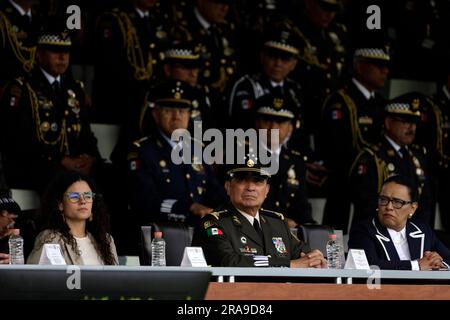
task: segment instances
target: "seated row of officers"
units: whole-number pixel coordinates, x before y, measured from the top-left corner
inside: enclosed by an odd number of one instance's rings
[[[416,93],[408,94],[386,102],[376,91],[382,88],[387,78],[390,56],[382,43],[370,38],[355,50],[353,74],[347,85],[327,98],[323,107],[318,145],[312,150],[305,133],[304,109],[299,85],[288,77],[296,64],[300,46],[286,26],[270,31],[261,48],[261,72],[243,77],[237,81],[231,92],[229,108],[230,124],[222,124],[226,117],[210,103],[207,89],[197,83],[200,55],[190,43],[178,43],[165,53],[164,73],[171,80],[163,81],[150,88],[144,105],[127,138],[119,140],[119,170],[101,160],[94,136],[90,129],[89,112],[82,84],[71,79],[66,73],[69,63],[71,40],[67,33],[51,28],[39,36],[36,57],[39,65],[28,76],[16,78],[6,86],[0,102],[1,148],[6,179],[10,187],[43,190],[49,178],[61,170],[77,170],[91,175],[98,182],[116,220],[128,204],[117,203],[125,198],[117,184],[126,181],[130,206],[138,215],[141,224],[152,221],[175,220],[193,225],[228,199],[222,184],[226,170],[215,166],[192,164],[175,165],[171,159],[172,150],[178,146],[170,137],[176,129],[193,129],[192,120],[203,120],[205,128],[216,126],[279,130],[279,148],[273,150],[269,142],[261,146],[279,161],[279,171],[270,178],[271,187],[264,205],[266,209],[285,214],[289,227],[314,222],[311,215],[307,187],[326,185],[329,193],[323,222],[337,229],[347,230],[350,202],[355,204],[355,221],[373,216],[376,208],[376,197],[385,178],[393,174],[400,174],[409,178],[420,195],[417,217],[432,225],[437,194],[439,198],[444,226],[448,227],[448,200],[444,193],[448,188],[448,113],[450,80],[445,84],[437,97],[430,99]],[[129,137],[146,136],[131,143]]]

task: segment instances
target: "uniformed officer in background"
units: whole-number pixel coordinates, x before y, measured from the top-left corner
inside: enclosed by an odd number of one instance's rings
[[[20,77],[9,83],[2,98],[0,107],[1,117],[1,147],[7,184],[12,188],[36,189],[41,191],[53,174],[63,169],[79,171],[91,175],[94,164],[101,161],[96,139],[91,131],[85,101],[85,95],[82,84],[75,81],[65,74],[69,66],[69,53],[71,41],[65,27],[57,20],[50,20],[46,28],[39,37],[36,56],[38,65],[28,77]]]
[[[327,188],[327,201],[325,206],[323,223],[346,232],[349,218],[350,206],[348,187],[348,173],[355,157],[363,148],[378,142],[381,134],[383,117],[384,98],[376,91],[382,89],[388,77],[390,56],[381,38],[369,37],[361,41],[354,53],[353,76],[346,86],[330,95],[326,100],[323,107],[321,130],[318,141],[318,151],[324,162],[325,167],[330,171]]]
[[[426,162],[424,148],[411,144],[414,140],[417,126],[420,120],[420,101],[407,94],[390,101],[385,105],[384,130],[384,135],[379,143],[371,147],[366,147],[357,157],[350,171],[351,198],[354,205],[354,222],[373,217],[377,206],[376,199],[384,180],[391,175],[400,175],[410,180],[419,193],[419,206],[416,212],[416,217],[434,226],[434,209],[430,186],[430,179]]]
[[[211,167],[205,164],[196,163],[202,159],[194,159],[196,155],[187,155],[192,160],[192,164],[185,163],[175,164],[172,158],[173,148],[182,148],[182,152],[187,152],[187,149],[183,149],[181,142],[176,142],[171,140],[172,133],[177,129],[187,129],[192,108],[193,94],[189,84],[179,81],[172,80],[162,84],[154,91],[158,93],[153,104],[152,114],[155,125],[153,132],[149,135],[135,142],[128,156],[129,172],[129,192],[131,208],[140,216],[140,222],[145,224],[150,222],[163,221],[183,221],[191,225],[198,223],[201,217],[212,211],[212,208],[223,202],[226,197],[222,186],[218,184]],[[189,139],[189,143],[201,143]]]
[[[140,137],[139,128],[139,118],[152,77],[162,77],[162,70],[161,62],[163,54],[170,42],[168,21],[166,16],[158,11],[156,5],[157,0],[127,0],[124,4],[100,15],[96,23],[94,49],[94,72],[92,106],[93,121],[100,123],[109,123],[121,125],[118,142],[111,156],[112,162],[122,169],[125,165],[128,144]]]
[[[0,6],[0,95],[6,83],[16,77],[29,73],[33,68],[35,64],[36,43],[41,24],[41,20],[39,16],[32,7],[33,0],[17,1],[12,0],[10,1],[1,1]]]
[[[336,16],[343,6],[340,0],[304,0],[304,11],[300,15],[295,11],[291,12],[291,18],[297,26],[296,31],[306,44],[305,48],[300,55],[300,61],[292,75],[292,78],[300,83],[305,93],[306,117],[307,132],[314,135],[318,133],[322,106],[326,96],[339,88],[343,81],[346,74],[348,48],[348,42],[347,29],[345,25],[336,21]]]
[[[264,208],[271,210],[281,211],[285,214],[288,225],[293,228],[300,224],[314,223],[308,198],[306,175],[306,167],[302,153],[287,146],[286,143],[294,129],[297,109],[294,102],[290,100],[288,95],[280,96],[272,94],[268,94],[256,100],[255,105],[255,129],[267,129],[267,137],[260,141],[259,147],[271,154],[276,156],[276,161],[278,161],[278,171],[272,174],[270,180],[271,187],[268,195],[264,203]],[[271,145],[271,136],[272,130],[278,130],[279,141],[276,148]]]
[[[302,97],[303,93],[299,84],[288,77],[296,66],[298,61],[298,56],[301,49],[301,42],[288,23],[283,23],[268,31],[263,41],[260,53],[261,72],[245,75],[236,81],[232,88],[229,100],[229,109],[230,125],[235,128],[247,129],[253,127],[253,119],[255,100],[264,95],[275,93],[288,96],[297,110],[296,113],[300,125],[303,119],[299,119],[302,115]]]
[[[319,268],[326,267],[326,263],[321,252],[317,250],[311,251],[307,244],[303,243],[292,234],[281,213],[266,210],[261,207],[269,192],[269,173],[263,168],[252,154],[248,154],[243,164],[237,163],[231,166],[227,173],[228,177],[225,185],[230,201],[221,208],[206,215],[203,219],[199,227],[195,230],[192,245],[202,247],[204,252],[207,263],[213,266],[228,267],[312,267]]]
[[[224,94],[226,89],[229,85],[230,80],[234,77],[237,70],[236,31],[234,24],[228,21],[228,17],[230,5],[235,0],[195,0],[195,7],[186,14],[177,24],[173,29],[173,34],[178,40],[193,41],[201,45],[200,57],[205,64],[198,76],[198,81],[200,85],[207,85],[212,90],[210,94],[212,105],[216,106],[222,110],[221,117],[225,116],[224,103]]]

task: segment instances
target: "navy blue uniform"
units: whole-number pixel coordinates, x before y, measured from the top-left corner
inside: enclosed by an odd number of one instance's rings
[[[209,165],[183,164],[177,165],[172,162],[171,157],[172,148],[160,133],[155,133],[154,135],[144,138],[134,143],[133,149],[128,156],[130,183],[130,195],[132,209],[138,213],[142,223],[171,220],[184,221],[193,225],[199,222],[199,218],[190,214],[189,209],[193,203],[199,203],[209,207],[216,207],[226,199],[223,187],[219,185]]]

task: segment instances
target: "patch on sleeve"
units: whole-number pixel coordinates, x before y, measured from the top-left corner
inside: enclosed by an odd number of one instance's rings
[[[363,175],[367,174],[367,165],[365,164],[360,164],[358,167],[357,174],[359,175]]]
[[[334,120],[338,120],[342,119],[342,111],[340,110],[333,110],[331,114],[331,119]]]
[[[139,159],[136,159],[129,162],[129,167],[131,171],[135,171],[141,168],[141,163]]]
[[[208,237],[214,236],[223,235],[223,230],[216,226],[215,227],[211,227],[206,230]]]
[[[244,110],[248,110],[252,108],[253,104],[252,100],[248,99],[245,99],[241,101],[241,108]]]

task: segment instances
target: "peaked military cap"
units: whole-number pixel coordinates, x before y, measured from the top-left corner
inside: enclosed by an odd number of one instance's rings
[[[49,18],[41,30],[37,42],[39,47],[55,51],[61,51],[66,52],[70,51],[71,43],[70,33],[66,28],[65,21],[54,17],[53,18]]]
[[[322,10],[331,12],[338,11],[342,9],[342,4],[340,0],[317,0],[319,5],[320,6]]]
[[[8,195],[2,195],[4,196],[0,196],[0,212],[4,210],[6,210],[8,213],[15,214],[19,215],[21,213],[21,209],[19,205],[17,204],[13,198]]]
[[[375,30],[376,31],[371,30],[360,34],[356,42],[356,47],[354,53],[354,57],[366,60],[370,63],[388,65],[390,60],[390,45],[384,32]]]
[[[393,99],[386,104],[385,109],[385,116],[395,116],[411,122],[419,122],[421,118],[421,106],[424,102],[424,97],[419,93],[414,92],[405,94]]]
[[[267,94],[259,98],[255,101],[256,111],[256,116],[278,120],[289,120],[295,118],[295,110],[293,105],[293,101],[287,95],[283,95],[277,92],[273,93]]]
[[[228,179],[238,178],[243,179],[250,177],[254,177],[264,179],[266,180],[270,178],[270,172],[264,168],[261,164],[256,154],[252,152],[252,149],[250,149],[249,153],[246,154],[244,158],[239,160],[234,164],[228,166],[227,175]]]
[[[292,26],[288,23],[282,23],[269,30],[264,37],[263,50],[268,51],[272,55],[290,57],[298,56],[300,52],[304,47],[304,45],[301,40],[297,33],[293,30]]]
[[[153,101],[156,106],[168,108],[186,108],[190,109],[195,101],[196,97],[194,89],[187,83],[183,81],[175,80],[169,80],[165,82],[160,84],[154,88],[155,95]]]
[[[169,49],[165,51],[164,58],[164,63],[175,64],[180,64],[186,67],[191,68],[199,68],[201,63],[200,52],[200,46],[195,44],[191,42],[178,42],[169,47]]]

